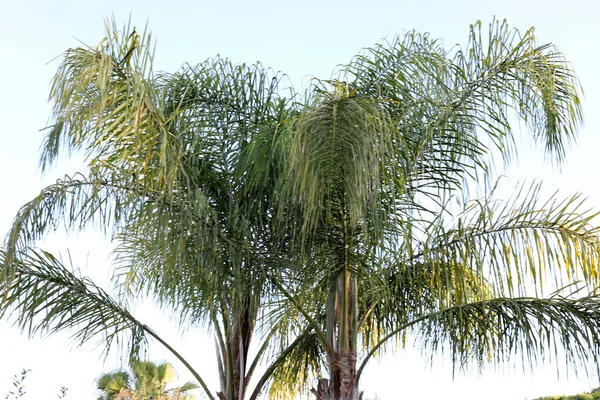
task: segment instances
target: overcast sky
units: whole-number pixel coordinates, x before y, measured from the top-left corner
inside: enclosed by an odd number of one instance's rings
[[[466,43],[469,25],[480,19],[486,24],[496,17],[523,31],[535,26],[540,43],[554,42],[572,63],[580,78],[585,92],[585,127],[581,130],[579,142],[569,150],[567,162],[561,171],[550,169],[525,149],[520,156],[527,161],[509,171],[512,179],[544,179],[547,187],[559,189],[566,194],[579,191],[589,195],[591,205],[600,209],[600,191],[598,184],[600,137],[600,28],[595,0],[417,1],[280,1],[139,1],[117,0],[91,2],[83,0],[0,0],[0,235],[4,235],[19,207],[38,193],[41,188],[64,174],[76,172],[79,167],[78,161],[62,163],[47,176],[42,177],[37,169],[38,151],[50,111],[46,101],[50,80],[57,67],[56,57],[80,41],[94,46],[103,36],[104,18],[113,14],[120,25],[130,17],[137,26],[148,25],[156,41],[155,70],[174,71],[185,62],[196,64],[219,53],[239,63],[261,61],[264,65],[286,73],[295,84],[305,83],[309,75],[327,79],[337,64],[346,62],[362,48],[394,34],[414,29],[443,39],[447,47]],[[362,382],[368,399],[378,395],[379,399],[418,398],[517,400],[545,395],[580,392],[598,386],[598,382],[571,374],[558,379],[555,365],[541,367],[531,374],[509,365],[500,370],[487,369],[480,373],[458,374],[453,381],[452,370],[443,357],[434,359],[433,368],[413,350],[386,356],[380,364],[373,364]],[[79,349],[66,345],[65,336],[28,340],[5,321],[0,321],[0,397],[9,390],[11,377],[23,368],[33,369],[28,384],[29,399],[53,398],[63,384],[70,389],[70,399],[94,398],[93,381],[100,373],[118,367],[118,357],[112,353],[104,365],[100,351],[90,346]],[[106,258],[110,248],[97,232],[84,235],[52,236],[43,246],[61,251],[71,247],[76,259],[82,262],[91,276],[105,284],[111,272]],[[213,354],[203,337],[190,331],[183,340],[169,327],[170,321],[144,305],[138,312],[147,323],[172,339],[193,364],[209,377],[212,387],[217,388]],[[158,345],[152,345],[151,359],[172,361]],[[175,363],[184,380],[190,379],[183,368]]]

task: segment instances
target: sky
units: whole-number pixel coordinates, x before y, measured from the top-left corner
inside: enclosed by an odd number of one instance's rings
[[[80,169],[81,159],[61,162],[43,177],[37,167],[43,128],[50,118],[50,105],[46,102],[50,80],[57,67],[57,57],[66,49],[83,43],[94,45],[104,36],[104,17],[114,15],[120,25],[130,17],[139,28],[147,24],[157,42],[154,66],[155,70],[174,71],[184,63],[194,64],[219,54],[240,63],[259,62],[287,74],[296,85],[304,84],[311,75],[327,79],[337,64],[348,62],[361,48],[372,45],[382,38],[414,29],[442,39],[447,47],[466,43],[469,25],[480,19],[487,24],[496,17],[523,31],[534,25],[540,43],[553,42],[573,64],[584,89],[585,126],[580,130],[580,140],[567,151],[567,161],[560,170],[546,165],[527,148],[521,154],[521,163],[506,171],[511,180],[543,179],[546,187],[558,189],[565,194],[581,192],[588,196],[590,205],[600,210],[600,190],[598,183],[600,136],[600,28],[595,0],[411,1],[347,1],[308,0],[293,2],[271,1],[196,1],[115,0],[90,2],[85,0],[0,0],[0,235],[5,235],[18,208],[32,198],[46,185],[67,173],[71,174]],[[600,385],[596,380],[577,375],[575,371],[560,371],[552,364],[524,372],[517,363],[453,376],[449,361],[442,356],[434,358],[432,365],[421,357],[419,351],[405,350],[393,355],[388,353],[368,369],[362,383],[367,398],[390,400],[401,398],[421,398],[519,400],[546,395],[582,392]],[[27,380],[28,399],[55,397],[60,386],[68,386],[70,399],[94,398],[94,380],[99,374],[119,367],[119,356],[113,353],[104,359],[100,350],[90,345],[79,348],[69,343],[67,335],[29,339],[6,321],[0,321],[0,397],[10,389],[11,377],[25,367],[32,370]],[[106,285],[110,276],[109,245],[99,233],[91,231],[78,235],[53,234],[42,243],[44,248],[60,251],[70,248],[79,267],[101,284]],[[180,336],[171,326],[171,322],[146,303],[136,309],[137,315],[182,350],[216,390],[215,358],[204,334],[192,331]],[[190,379],[189,374],[156,344],[151,346],[151,359],[172,361],[180,373],[181,382]]]

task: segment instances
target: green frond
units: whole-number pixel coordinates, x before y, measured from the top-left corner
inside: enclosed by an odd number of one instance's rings
[[[555,156],[558,161],[563,161],[565,145],[574,140],[576,131],[582,120],[580,97],[581,88],[573,70],[562,54],[552,44],[538,45],[533,28],[522,34],[514,29],[509,29],[506,21],[491,23],[487,37],[481,33],[481,21],[471,27],[469,45],[463,50],[456,54],[455,62],[465,77],[475,83],[468,84],[472,92],[468,99],[475,105],[488,105],[490,109],[496,112],[496,119],[490,118],[487,124],[482,124],[483,129],[496,127],[505,131],[507,135],[512,134],[510,124],[506,117],[506,109],[512,109],[528,124],[533,133],[534,139],[544,145],[549,155]]]
[[[271,383],[269,387],[269,398],[286,399],[294,399],[300,393],[304,393],[308,391],[310,382],[319,376],[325,369],[322,357],[323,350],[318,339],[314,333],[303,333],[297,337],[301,340],[296,340],[283,361],[273,372],[271,376]]]
[[[491,298],[493,287],[467,264],[441,265],[437,262],[422,263],[418,262],[406,263],[399,262],[392,265],[384,265],[379,269],[371,271],[367,279],[361,279],[361,300],[358,312],[359,320],[358,326],[363,349],[369,350],[391,331],[395,330],[410,321],[434,310]]]
[[[562,161],[565,146],[574,140],[576,131],[581,122],[580,85],[571,68],[562,55],[551,45],[538,46],[532,29],[522,34],[497,21],[490,24],[489,35],[482,34],[480,21],[471,27],[469,43],[464,49],[459,48],[452,54],[427,36],[411,32],[390,42],[383,42],[365,50],[348,65],[341,69],[340,74],[351,80],[357,94],[365,93],[379,101],[392,117],[405,143],[394,161],[405,168],[402,184],[430,196],[441,190],[459,189],[465,176],[474,176],[476,170],[489,171],[491,166],[492,148],[497,148],[506,160],[516,155],[514,117],[518,116],[528,124],[535,140],[542,143],[550,155]]]
[[[30,250],[28,254],[15,260],[8,271],[4,265],[0,272],[0,318],[14,319],[14,323],[30,336],[38,334],[51,334],[62,331],[70,332],[72,340],[76,343],[82,345],[93,340],[107,354],[116,345],[128,352],[131,360],[137,360],[146,347],[148,337],[157,340],[179,359],[191,372],[212,400],[210,392],[203,380],[174,349],[147,326],[135,318],[124,305],[117,302],[101,288],[85,277],[79,277],[76,272],[65,267],[62,262],[47,252]],[[6,252],[1,250],[0,255],[1,266],[5,264]],[[161,379],[170,378],[169,371],[165,370],[161,372]]]
[[[385,113],[377,108],[377,104],[368,99],[349,94],[339,83],[332,93],[328,94],[295,122],[291,133],[293,142],[289,156],[289,170],[285,178],[291,188],[281,189],[284,197],[289,190],[290,202],[298,202],[304,209],[303,229],[308,232],[314,232],[319,222],[325,220],[339,218],[336,214],[347,211],[350,225],[357,226],[376,225],[376,207],[383,182],[380,161],[391,155],[394,135],[394,129]]]
[[[533,365],[552,359],[589,373],[598,373],[589,366],[598,365],[598,358],[600,354],[599,338],[597,326],[600,321],[600,302],[597,293],[576,298],[557,294],[548,298],[499,298],[468,304],[454,306],[430,315],[416,326],[425,349],[435,352],[447,346],[456,367],[465,368],[473,359],[481,366],[495,361],[499,363],[521,356],[525,364]]]
[[[582,279],[592,285],[597,285],[599,276],[600,240],[597,227],[591,223],[598,214],[587,209],[581,195],[575,195],[561,200],[556,194],[545,201],[540,201],[540,185],[535,184],[529,187],[522,185],[514,193],[512,199],[506,202],[496,201],[492,198],[471,202],[450,228],[440,227],[438,231],[432,231],[418,258],[431,262],[440,271],[453,265],[468,265],[474,272],[488,283],[494,294],[502,296],[517,293],[522,294],[531,283],[539,290],[543,289],[544,282],[551,277],[555,280],[550,287],[558,288],[573,280]]]
[[[22,207],[15,217],[7,238],[7,256],[4,265],[9,265],[16,254],[30,246],[34,246],[39,239],[62,226],[69,230],[83,229],[86,225],[93,224],[105,230],[120,224],[129,210],[132,201],[140,201],[135,199],[140,194],[127,182],[109,182],[106,177],[99,176],[92,173],[88,176],[77,174],[72,177],[68,176],[45,188],[37,196]]]
[[[16,325],[30,336],[37,334],[49,334],[61,331],[73,332],[72,339],[77,343],[81,344],[94,340],[107,352],[116,344],[121,346],[133,355],[139,354],[146,345],[148,328],[132,316],[126,308],[114,300],[102,289],[86,278],[79,277],[48,252],[31,251],[27,256],[14,262],[9,273],[4,266],[1,277],[0,316],[13,317]],[[0,261],[4,262],[7,253],[0,251]]]
[[[156,96],[152,82],[152,61],[153,47],[150,35],[145,32],[141,34],[128,24],[122,30],[118,30],[114,22],[107,21],[107,36],[95,47],[82,47],[66,51],[61,64],[52,82],[49,101],[53,104],[53,119],[42,148],[41,166],[44,170],[58,156],[65,146],[68,151],[83,150],[91,157],[123,162],[127,159],[145,164],[144,160],[154,160],[152,152],[159,149],[154,146],[148,149],[147,143],[164,143],[168,139],[160,110],[156,106]],[[114,159],[115,153],[119,155],[119,160]]]
[[[101,375],[96,382],[97,389],[105,395],[101,399],[111,399],[120,392],[124,389],[128,389],[130,386],[130,378],[128,373],[123,371],[114,372]]]
[[[119,371],[101,375],[97,381],[97,388],[105,395],[101,398],[108,400],[122,398],[117,395],[124,396],[128,398],[141,399],[152,398],[166,400],[179,400],[184,393],[184,399],[193,400],[193,396],[185,393],[199,388],[199,386],[191,382],[187,382],[183,385],[167,390],[167,386],[171,384],[176,376],[176,372],[171,364],[165,362],[158,364],[148,361],[141,361],[133,358],[130,363],[132,373],[132,377],[126,371]]]

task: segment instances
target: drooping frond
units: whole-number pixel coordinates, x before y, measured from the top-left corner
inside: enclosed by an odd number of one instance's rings
[[[280,190],[284,204],[297,203],[301,205],[304,217],[301,228],[308,234],[313,233],[320,222],[326,220],[339,219],[341,214],[347,214],[349,224],[354,227],[360,226],[373,228],[378,226],[377,204],[380,199],[380,192],[386,183],[383,175],[390,172],[381,169],[380,161],[391,156],[393,149],[394,128],[385,112],[379,109],[376,102],[356,95],[341,82],[334,82],[332,91],[316,98],[316,103],[304,112],[290,127],[291,143],[288,157],[289,169],[283,178],[285,183]]]
[[[145,32],[141,34],[128,24],[120,31],[114,24],[107,21],[107,35],[96,47],[81,47],[67,51],[51,85],[50,102],[54,105],[52,124],[48,131],[42,152],[41,163],[44,170],[64,150],[84,150],[90,157],[125,165],[128,161],[143,164],[141,170],[147,170],[158,155],[164,156],[164,152],[169,152],[169,133],[164,128],[164,119],[161,111],[157,106],[157,93],[152,81],[152,57],[153,47],[150,35]]]
[[[391,331],[403,326],[410,321],[432,311],[458,304],[468,303],[491,298],[492,286],[466,264],[454,264],[441,266],[439,262],[417,262],[405,263],[398,261],[397,263],[385,264],[373,268],[365,279],[361,280],[362,295],[359,311],[359,328],[363,349],[369,350]],[[377,260],[382,263],[393,261],[392,255],[387,255],[388,259]]]
[[[39,333],[48,334],[63,331],[73,331],[72,339],[80,345],[94,339],[107,353],[115,343],[121,344],[133,355],[140,353],[146,344],[149,328],[132,316],[126,308],[114,300],[101,288],[97,286],[89,279],[80,277],[68,269],[50,253],[45,252],[31,251],[29,255],[22,260],[15,261],[10,271],[3,267],[1,278],[0,316],[14,317],[15,324],[32,336]],[[0,258],[3,262],[6,254],[3,250],[0,254]]]
[[[11,263],[16,252],[20,252],[28,246],[34,246],[36,241],[62,226],[69,230],[76,229],[81,229],[88,224],[95,222],[101,228],[108,229],[112,226],[117,225],[123,220],[126,213],[128,200],[140,195],[135,189],[122,183],[109,183],[105,178],[92,175],[86,176],[78,174],[72,177],[66,177],[43,189],[40,194],[23,206],[16,215],[7,239],[7,264]]]
[[[340,70],[340,74],[350,80],[357,93],[375,100],[390,116],[398,132],[395,139],[395,151],[391,156],[380,160],[388,170],[396,171],[396,185],[399,198],[417,192],[438,196],[439,188],[454,188],[460,184],[460,178],[471,169],[470,160],[481,157],[485,149],[474,134],[472,124],[455,118],[451,107],[446,105],[455,90],[451,87],[452,65],[440,41],[432,40],[429,35],[410,32],[389,42],[385,41],[365,50]]]
[[[453,265],[468,265],[471,270],[491,285],[495,294],[501,296],[517,293],[524,294],[531,285],[541,291],[546,279],[554,279],[550,287],[556,289],[574,280],[581,279],[594,286],[599,282],[600,239],[598,229],[592,223],[597,214],[587,209],[580,194],[561,199],[556,194],[545,201],[540,201],[540,185],[529,186],[521,185],[507,202],[495,201],[491,198],[471,202],[452,226],[430,231],[421,253],[415,258],[426,260],[436,266],[438,273]]]
[[[597,366],[600,353],[598,327],[600,320],[600,299],[596,293],[576,298],[558,293],[548,298],[497,298],[476,303],[454,306],[429,316],[417,328],[421,339],[428,350],[435,352],[448,345],[455,366],[461,368],[466,367],[470,361],[474,360],[480,365],[496,362],[504,362],[515,357],[521,357],[525,365],[533,365],[551,359],[564,362],[569,366],[591,374],[599,372],[590,366]]]
[[[278,364],[270,376],[271,384],[269,388],[269,394],[270,398],[284,399],[294,399],[300,393],[307,392],[309,383],[319,376],[325,368],[322,356],[323,350],[314,332],[305,331],[297,335],[296,339],[290,346],[285,348],[287,352],[280,365]]]
[[[200,232],[214,230],[215,223],[205,197],[200,192],[194,204],[190,204],[190,200],[177,198],[173,196],[164,196],[161,192],[145,187],[139,182],[129,180],[130,175],[114,169],[109,176],[106,169],[103,175],[94,170],[87,176],[78,174],[73,177],[67,177],[43,189],[38,195],[19,210],[8,236],[6,265],[10,264],[16,254],[29,246],[34,246],[36,241],[62,226],[68,230],[82,229],[87,226],[94,225],[105,231],[119,232],[130,226],[132,220],[152,222],[157,232],[168,233],[168,227],[175,221],[170,215],[182,209],[190,210],[186,215],[179,214],[180,221],[184,222],[183,217],[187,218],[189,225],[194,224]],[[157,209],[168,210],[169,213],[158,213]],[[216,234],[203,236],[208,239]]]
[[[527,123],[533,134],[533,138],[544,146],[547,153],[558,161],[563,161],[565,152],[565,146],[574,140],[577,129],[582,120],[580,85],[571,66],[553,44],[538,45],[533,28],[522,34],[515,29],[509,29],[506,21],[492,23],[487,35],[481,33],[482,22],[471,26],[469,45],[462,51],[457,52],[454,60],[457,70],[454,86],[461,88],[460,96],[468,109],[489,111],[475,116],[478,126],[492,136],[505,155],[509,157],[514,149],[501,144],[503,138],[496,138],[494,132],[510,137],[514,134],[507,111],[512,110]]]
[[[417,333],[423,352],[432,354],[449,347],[454,368],[467,368],[473,360],[480,366],[495,362],[499,363],[518,357],[531,366],[546,362],[550,359],[566,362],[567,366],[581,368],[587,373],[599,373],[588,366],[596,365],[600,354],[597,325],[600,321],[600,300],[597,293],[593,293],[574,298],[572,293],[564,295],[566,288],[546,298],[525,297],[515,298],[496,298],[457,305],[416,317],[396,329],[391,331],[369,350],[358,370],[359,377],[373,355],[394,336],[406,331],[412,331]]]
[[[114,345],[119,345],[129,353],[130,359],[137,359],[145,349],[148,337],[158,341],[176,356],[190,371],[211,399],[213,398],[203,380],[187,361],[149,327],[138,320],[121,304],[86,277],[79,277],[77,273],[65,267],[62,262],[48,252],[29,250],[27,256],[14,261],[10,268],[3,266],[0,272],[0,317],[14,318],[15,324],[30,336],[38,334],[50,334],[63,331],[72,332],[71,339],[81,345],[93,340],[107,354]],[[2,250],[0,254],[0,262],[5,265],[6,252]]]
[[[404,166],[409,181],[401,184],[429,195],[439,195],[438,190],[460,189],[462,177],[476,174],[476,169],[491,172],[492,147],[497,148],[506,160],[516,155],[514,123],[518,117],[527,123],[536,141],[544,145],[548,153],[559,161],[563,160],[565,146],[574,140],[576,131],[581,121],[580,86],[570,65],[552,45],[537,46],[533,29],[521,34],[503,22],[492,22],[488,35],[482,34],[480,21],[471,27],[468,45],[452,54],[428,36],[411,32],[390,42],[384,42],[366,50],[340,71],[350,79],[354,77],[353,85],[358,93],[367,93],[373,98],[377,98],[393,117],[405,144],[391,161]]]

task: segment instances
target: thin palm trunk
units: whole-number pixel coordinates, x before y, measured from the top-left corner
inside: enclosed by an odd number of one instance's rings
[[[357,338],[358,334],[357,327],[357,304],[358,292],[356,275],[345,269],[337,278],[335,287],[328,299],[329,309],[333,311],[330,316],[331,320],[328,324],[330,328],[328,334],[329,344],[333,351],[329,358],[330,377],[328,381],[327,390],[322,387],[312,391],[318,400],[334,399],[339,400],[359,400],[357,376]],[[325,385],[323,379],[319,386]]]
[[[331,216],[334,220],[332,227],[333,236],[337,239],[331,243],[334,269],[340,271],[338,275],[331,278],[328,300],[327,330],[328,346],[332,350],[329,356],[329,378],[327,390],[318,389],[313,392],[318,400],[330,399],[335,400],[358,400],[357,363],[358,315],[358,286],[356,272],[356,266],[352,265],[353,238],[356,234],[356,229],[352,228],[346,205],[345,193],[338,190],[337,194],[342,198],[332,203],[339,204],[339,210],[335,210]],[[325,385],[323,380],[321,386]]]
[[[220,399],[225,400],[244,400],[246,396],[247,391],[252,372],[250,369],[249,354],[250,346],[254,330],[254,322],[256,318],[256,310],[252,307],[251,303],[247,298],[242,308],[237,314],[225,320],[228,315],[225,311],[223,314],[224,322],[222,325],[224,331],[217,333],[217,347],[218,359],[220,366],[221,375],[225,375],[221,380],[221,389],[217,394]]]

